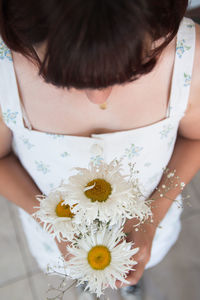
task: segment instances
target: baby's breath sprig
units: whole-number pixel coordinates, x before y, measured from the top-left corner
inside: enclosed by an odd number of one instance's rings
[[[47,297],[46,300],[63,300],[63,298],[66,292],[67,292],[73,287],[77,285],[77,280],[73,280],[71,284],[67,284],[69,283],[69,279],[71,279],[65,271],[65,265],[66,263],[63,257],[59,257],[58,263],[56,266],[52,266],[48,265],[46,275],[50,276],[59,276],[60,280],[60,282],[58,286],[56,287],[51,284],[48,284],[48,289],[46,292],[47,295],[49,294],[50,296],[48,296]],[[57,270],[61,269],[62,270],[61,272],[57,271]],[[51,294],[55,294],[54,295],[50,295]]]
[[[66,292],[68,292],[71,288],[77,284],[77,280],[74,280],[72,284],[68,286],[67,285],[66,280],[67,282],[67,278],[66,277],[62,279],[61,282],[57,288],[56,288],[51,285],[49,285],[49,287],[47,291],[47,293],[57,292],[56,296],[48,297],[47,296],[46,300],[63,300],[63,298]]]
[[[185,184],[181,179],[180,177],[176,175],[176,170],[170,170],[169,168],[165,168],[163,171],[164,179],[161,186],[157,187],[156,190],[158,192],[157,196],[152,198],[152,200],[156,200],[159,198],[165,198],[172,201],[176,203],[179,208],[183,208],[183,205],[177,200],[172,198],[167,195],[169,191],[176,189],[179,189],[181,193],[182,192],[185,186]],[[182,200],[188,199],[190,196],[188,195],[186,196],[182,196]]]
[[[176,203],[178,208],[183,208],[183,203],[175,199],[168,196],[168,192],[175,189],[179,189],[181,193],[182,192],[185,186],[185,184],[181,179],[180,177],[176,175],[176,169],[172,170],[168,168],[164,168],[163,171],[164,179],[161,185],[160,186],[154,189],[158,192],[157,193],[153,193],[153,196],[149,198],[149,203],[151,206],[151,208],[159,208],[159,204],[156,205],[155,202],[158,198],[159,199],[165,198],[171,201]],[[142,227],[137,225],[142,225],[143,223],[147,224],[151,224],[151,225],[156,227],[157,228],[162,228],[162,226],[154,223],[153,217],[150,218],[144,222],[142,222],[139,224],[134,225],[133,228],[135,227],[135,231],[141,231],[145,232],[145,229],[142,229]],[[184,200],[190,198],[190,195],[185,195],[187,196],[182,195],[181,199]],[[187,201],[187,205],[191,206],[190,202]]]

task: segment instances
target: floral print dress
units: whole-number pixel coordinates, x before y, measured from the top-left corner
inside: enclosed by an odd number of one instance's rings
[[[103,134],[93,134],[89,137],[54,134],[32,130],[19,97],[11,53],[2,40],[0,40],[0,103],[4,122],[11,130],[13,134],[12,149],[43,194],[48,194],[50,190],[58,186],[62,179],[66,180],[69,176],[74,175],[73,167],[88,167],[88,163],[92,161],[96,164],[100,164],[103,160],[108,163],[115,158],[123,157],[123,165],[125,174],[129,172],[128,162],[135,163],[135,168],[139,171],[138,176],[144,195],[148,198],[158,184],[173,152],[180,120],[184,116],[187,106],[189,95],[193,64],[195,45],[195,27],[193,21],[187,18],[183,18],[177,36],[176,54],[169,103],[165,119],[150,125],[141,128]],[[41,268],[45,270],[48,263],[56,261],[59,251],[54,241],[41,227],[34,219],[20,208],[19,212],[25,233],[32,253]],[[181,228],[180,219],[182,209],[174,202],[161,223],[162,228],[157,228],[152,248],[151,258],[146,268],[154,266],[161,261],[177,239]],[[181,201],[180,194],[177,198]]]

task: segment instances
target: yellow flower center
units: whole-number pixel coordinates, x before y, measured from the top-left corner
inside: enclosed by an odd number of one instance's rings
[[[86,188],[90,186],[95,186],[90,189],[89,189],[84,192],[87,197],[91,199],[91,202],[95,202],[96,201],[101,202],[105,202],[108,198],[112,191],[112,187],[111,187],[110,183],[109,183],[103,179],[94,179],[87,184]]]
[[[56,209],[57,210],[55,210],[58,217],[64,217],[73,218],[74,216],[75,215],[71,212],[70,207],[67,203],[67,205],[64,204],[64,205],[61,204],[65,201],[63,200],[62,200],[57,204]],[[75,206],[74,204],[73,207]]]
[[[93,269],[97,270],[101,270],[105,269],[110,263],[111,261],[111,254],[107,247],[100,245],[94,247],[89,251],[87,259],[88,259],[88,262]]]

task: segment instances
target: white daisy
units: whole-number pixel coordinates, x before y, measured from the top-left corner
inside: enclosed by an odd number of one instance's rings
[[[58,241],[65,240],[71,240],[76,232],[77,225],[73,222],[74,213],[72,213],[70,205],[65,203],[62,198],[62,194],[59,190],[52,190],[48,196],[42,196],[42,195],[35,197],[40,203],[39,209],[33,216],[39,219],[43,225],[44,229],[48,231],[53,237],[57,237]]]
[[[86,290],[88,290],[92,293],[96,293],[99,298],[103,291],[103,290],[109,286],[114,289],[116,289],[116,280],[119,280],[125,283],[130,283],[126,280],[127,274],[130,270],[134,270],[132,267],[138,263],[133,259],[133,255],[138,252],[139,248],[132,248],[132,243],[126,242],[124,233],[117,228],[109,229],[101,227],[97,232],[91,231],[89,235],[85,235],[80,239],[76,238],[73,244],[68,247],[68,251],[74,256],[66,263],[70,270],[69,275],[72,279],[78,280],[78,284],[86,283]]]
[[[61,188],[63,192],[64,203],[68,203],[71,205],[78,204],[71,209],[76,215],[75,222],[82,223],[83,221],[91,224],[96,219],[102,222],[108,222],[112,225],[125,218],[137,218],[141,220],[148,217],[151,213],[148,203],[140,198],[141,194],[138,184],[129,181],[125,179],[128,175],[121,175],[121,161],[113,160],[109,165],[103,162],[99,165],[95,165],[91,162],[88,169],[86,168],[75,168],[79,173],[73,176],[69,177],[69,184],[63,184]]]

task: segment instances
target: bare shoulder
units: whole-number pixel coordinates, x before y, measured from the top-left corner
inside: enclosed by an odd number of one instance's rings
[[[195,23],[196,31],[196,35],[195,52],[193,68],[191,85],[188,106],[185,115],[180,122],[179,129],[179,134],[184,137],[192,139],[200,139],[200,25],[196,24]]]
[[[12,132],[6,125],[3,120],[1,108],[0,109],[0,158],[4,157],[5,156],[11,152],[12,136]]]

